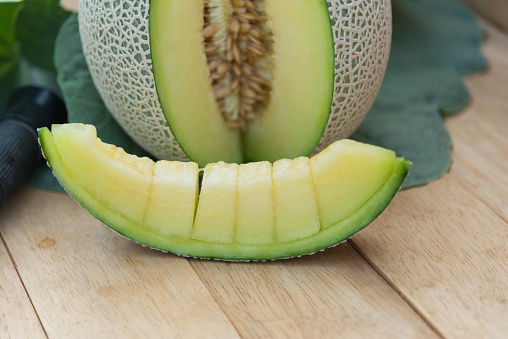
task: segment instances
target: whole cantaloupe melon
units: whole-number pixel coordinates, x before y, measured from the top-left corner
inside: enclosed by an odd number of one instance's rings
[[[139,144],[158,159],[194,160],[201,166],[213,161],[242,162],[293,158],[318,152],[334,141],[348,137],[358,126],[371,107],[378,92],[386,69],[391,39],[391,0],[172,0],[80,0],[79,16],[80,32],[86,59],[94,82],[107,107],[124,130]]]

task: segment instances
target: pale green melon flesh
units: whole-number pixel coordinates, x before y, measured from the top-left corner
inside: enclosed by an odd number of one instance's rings
[[[268,17],[268,26],[272,29],[274,38],[274,69],[271,95],[269,105],[260,111],[257,118],[250,122],[244,136],[245,156],[248,161],[258,161],[265,160],[273,162],[282,158],[293,158],[310,155],[317,145],[327,124],[333,95],[334,77],[334,45],[328,9],[325,1],[294,0],[290,2],[278,0],[265,0],[265,7]]]
[[[151,188],[153,170],[155,165],[153,161],[147,158],[141,158],[125,153],[122,149],[101,142],[96,136],[94,127],[86,125],[68,125],[64,128],[54,128],[53,135],[55,144],[60,145],[58,149],[59,156],[66,160],[66,170],[77,186],[84,187],[89,194],[105,209],[118,212],[124,218],[141,225],[148,204]],[[123,182],[124,177],[134,177],[135,181]],[[96,175],[99,173],[107,173],[110,175]]]
[[[196,217],[192,235],[192,239],[215,243],[224,243],[229,244],[234,242],[237,210],[237,201],[236,196],[239,165],[221,162],[217,163],[210,163],[205,168]]]
[[[281,243],[294,241],[303,238],[308,237],[320,231],[320,222],[314,188],[309,163],[309,158],[305,157],[300,157],[292,160],[288,159],[283,159],[276,161],[273,165],[273,189],[274,203],[276,212],[276,239]]]
[[[144,218],[144,223],[146,227],[163,236],[168,237],[178,237],[186,239],[191,237],[196,209],[199,181],[199,168],[197,164],[192,162],[176,162],[160,161],[155,164],[152,182],[150,198]]]
[[[334,50],[331,26],[326,1],[291,0],[291,4],[278,0],[265,0],[265,8],[268,18],[267,25],[273,30],[273,61],[274,65],[272,88],[268,105],[260,109],[258,117],[249,123],[243,138],[238,130],[228,127],[223,120],[213,92],[204,48],[202,31],[204,22],[202,1],[152,0],[150,6],[150,46],[158,96],[164,113],[172,131],[189,158],[203,166],[207,163],[218,161],[235,162],[268,160],[272,162],[281,158],[292,158],[303,155],[308,156],[317,145],[327,123],[333,94],[334,76]]]
[[[304,237],[292,240],[290,225],[277,225],[275,231],[264,225],[260,226],[266,230],[250,236],[247,232],[240,240],[237,233],[236,221],[239,217],[237,205],[238,186],[245,186],[246,201],[252,203],[266,195],[266,189],[243,183],[239,184],[238,180],[251,181],[248,176],[256,171],[266,178],[267,163],[252,165],[239,177],[239,165],[224,163],[209,165],[212,170],[205,170],[202,190],[193,230],[189,231],[189,219],[196,205],[196,165],[175,165],[180,169],[167,169],[164,161],[155,164],[150,160],[129,155],[113,146],[101,143],[90,125],[53,125],[53,135],[47,128],[39,129],[40,140],[44,154],[57,177],[72,197],[98,219],[118,232],[147,246],[188,256],[234,260],[266,260],[296,256],[314,252],[342,242],[369,224],[388,205],[408,173],[409,162],[396,157],[391,151],[350,141],[341,141],[313,164],[311,159],[312,182],[321,181],[320,174],[334,177],[338,187],[352,193],[350,197],[356,207],[348,216],[338,215],[342,219],[315,232],[315,221],[311,223],[310,230],[301,231],[297,230]],[[330,210],[342,209],[341,204],[323,204],[323,198],[343,200],[340,194],[335,197],[328,192],[322,193],[315,189],[318,214],[332,215]],[[200,213],[212,215],[207,227],[203,227],[201,234],[223,233],[215,239],[206,241],[188,238],[190,232],[194,238]],[[187,200],[180,208],[174,208],[175,220],[182,220],[182,231],[176,230],[177,225],[169,221],[167,227],[163,220],[172,217],[163,209],[164,199],[169,207],[180,198]],[[301,208],[297,203],[306,200],[301,198],[282,202],[283,209],[278,208],[281,203],[274,199],[274,213],[287,214],[282,220],[292,220],[287,216],[294,201],[294,212]],[[359,170],[366,165],[384,173],[377,175],[385,180],[369,191],[361,186],[373,184],[364,175],[370,176],[371,172]],[[286,173],[288,178],[294,177],[294,185],[304,184],[308,191],[309,170],[297,169],[294,173]],[[247,211],[244,226],[257,227],[252,211]],[[261,220],[272,215],[267,206],[257,209]],[[169,188],[170,182],[183,182],[179,188]],[[268,186],[268,179],[260,179],[258,183],[262,187]],[[340,176],[357,172],[365,174],[349,177]],[[337,166],[347,167],[352,170],[337,171]],[[290,172],[292,164],[281,164]],[[343,158],[342,162],[330,160],[326,158]],[[274,179],[280,187],[288,184]],[[281,165],[275,165],[275,172],[281,171]],[[357,196],[351,186],[362,192]],[[350,155],[349,149],[354,150],[355,157]],[[291,190],[280,196],[289,196]],[[154,198],[158,207],[153,209]],[[175,178],[165,178],[167,173]],[[263,239],[262,232],[269,233]],[[313,215],[312,207],[307,214]],[[312,216],[305,216],[308,220],[312,220]],[[362,160],[360,154],[369,160]],[[169,187],[168,194],[163,193]],[[370,192],[367,197],[364,192]]]
[[[236,226],[235,243],[249,245],[264,245],[276,243],[275,238],[275,214],[272,189],[272,165],[268,162],[254,162],[240,165],[237,188],[237,197],[238,209]]]
[[[374,195],[387,181],[391,174],[394,165],[395,153],[389,150],[381,152],[378,148],[349,140],[344,140],[332,144],[320,153],[310,159],[310,164],[317,201],[321,227],[327,228],[347,218],[360,208],[364,202]],[[353,185],[349,183],[361,183],[361,185]],[[334,170],[333,176],[330,172],[330,168]],[[344,179],[337,181],[337,177]]]

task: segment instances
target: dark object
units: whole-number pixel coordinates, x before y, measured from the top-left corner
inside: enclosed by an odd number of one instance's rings
[[[25,180],[34,166],[40,163],[42,156],[38,140],[37,127],[49,127],[52,123],[64,123],[67,117],[65,106],[61,99],[49,90],[37,87],[30,86],[21,88],[14,92],[9,100],[6,113],[0,121],[0,210],[6,198],[10,196],[14,189]]]

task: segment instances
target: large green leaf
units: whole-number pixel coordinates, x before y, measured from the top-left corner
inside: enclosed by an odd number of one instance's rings
[[[393,0],[394,27],[392,51],[385,79],[376,102],[363,123],[352,138],[395,150],[399,156],[403,156],[412,161],[414,165],[405,187],[423,184],[440,177],[448,171],[451,161],[451,141],[442,119],[442,114],[455,114],[468,104],[469,95],[463,81],[463,76],[482,69],[487,65],[481,51],[483,32],[470,9],[454,0],[437,0],[411,1]],[[76,16],[71,16],[64,25],[57,41],[56,65],[59,73],[59,83],[62,88],[69,112],[69,121],[90,123],[97,126],[99,135],[104,141],[118,144],[131,153],[142,154],[141,149],[124,134],[106,109],[93,85],[81,48]]]
[[[17,17],[21,9],[23,4],[22,0],[0,0],[0,78],[11,69],[18,55],[18,48],[16,38],[15,29]]]
[[[393,35],[390,59],[384,81],[375,104],[360,127],[352,137],[356,139],[389,148],[413,162],[411,173],[403,187],[420,185],[439,178],[449,170],[452,158],[450,137],[442,121],[442,115],[449,115],[457,113],[466,107],[469,101],[469,93],[463,81],[463,76],[484,69],[487,63],[481,51],[481,44],[483,40],[483,31],[471,10],[459,2],[451,0],[401,1],[393,0]]]
[[[53,63],[54,42],[58,31],[63,21],[68,17],[69,13],[61,8],[58,0],[0,0],[0,116],[2,115],[8,97],[16,87],[28,84],[42,86],[59,92],[56,82],[56,73]]]
[[[69,13],[59,6],[59,0],[24,0],[24,5],[19,14],[16,30],[17,39],[21,42],[21,49],[24,56],[30,63],[44,69],[54,71],[53,55],[55,40],[61,25],[68,17]]]
[[[19,45],[16,40],[15,30],[16,20],[19,12],[22,6],[22,0],[0,0],[0,111],[4,106],[11,89],[11,84],[15,82],[17,78],[16,64],[19,57]]]

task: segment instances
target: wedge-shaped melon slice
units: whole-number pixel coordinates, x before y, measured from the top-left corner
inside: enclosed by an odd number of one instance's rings
[[[187,256],[233,260],[269,260],[313,253],[344,241],[365,227],[384,210],[396,193],[407,175],[410,163],[396,156],[392,151],[347,140],[337,142],[312,159],[279,160],[273,166],[267,162],[240,165],[223,163],[210,164],[205,167],[201,191],[197,190],[199,171],[197,164],[162,161],[155,163],[148,159],[126,154],[123,150],[101,142],[92,126],[79,124],[53,125],[51,133],[47,128],[39,129],[40,141],[46,158],[54,173],[72,197],[96,217],[114,230],[147,246]]]
[[[240,244],[253,245],[266,245],[275,243],[274,234],[274,210],[272,180],[272,165],[268,162],[254,162],[240,165],[237,190],[238,211],[236,227],[236,232],[235,242]]]
[[[192,233],[197,202],[197,197],[199,177],[199,169],[197,164],[192,162],[175,162],[160,161],[155,164],[154,172],[152,182],[150,198],[146,211],[143,224],[148,228],[163,236],[170,237],[177,237],[188,239]]]
[[[237,210],[237,201],[236,197],[238,172],[239,165],[221,162],[208,164],[205,169],[202,188],[192,236],[193,239],[214,243],[233,243],[235,234],[235,229]]]
[[[279,242],[290,242],[313,235],[320,231],[320,223],[314,187],[311,175],[308,157],[300,157],[293,160],[283,159],[276,161],[273,165],[273,190],[275,203],[276,217],[276,236]]]

